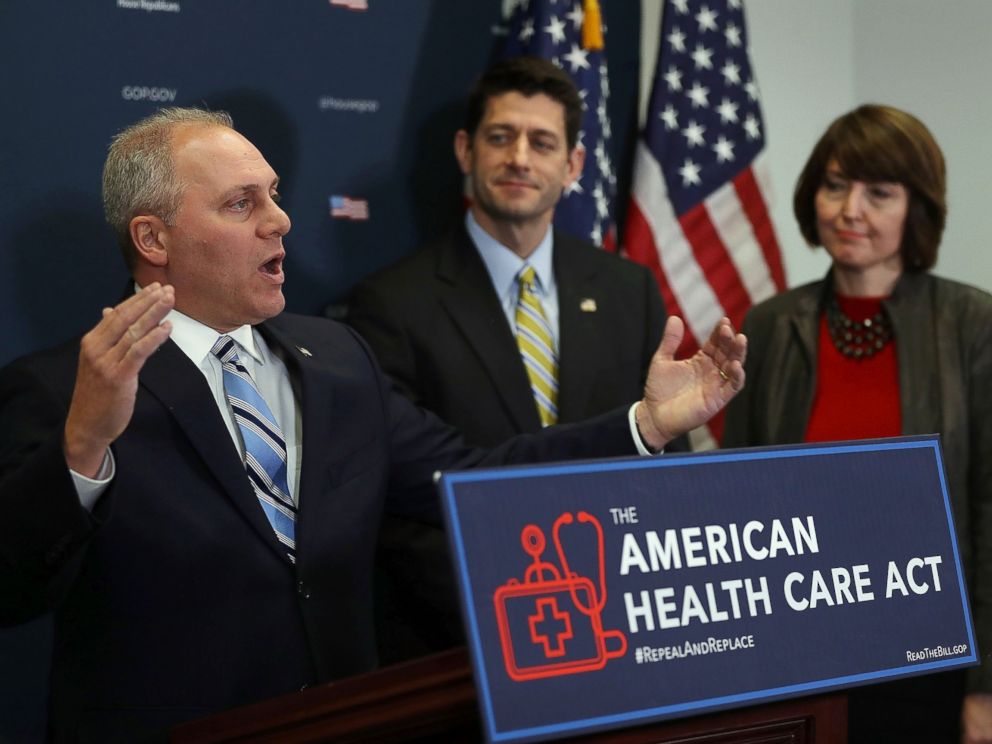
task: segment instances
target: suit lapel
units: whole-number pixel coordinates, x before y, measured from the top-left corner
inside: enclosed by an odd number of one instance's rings
[[[285,559],[285,552],[280,546],[272,528],[259,504],[245,472],[244,465],[217,407],[209,388],[201,373],[176,344],[168,340],[145,364],[139,376],[140,385],[163,405],[190,442],[192,448],[201,458],[206,467],[221,485],[224,492],[259,536]]]
[[[521,431],[532,431],[540,428],[540,422],[529,384],[516,343],[485,266],[463,227],[451,241],[447,241],[439,252],[436,276],[439,281],[440,302],[464,337],[466,342],[477,354],[492,381],[495,392],[499,396],[515,426]]]
[[[940,355],[937,348],[932,298],[927,291],[930,282],[925,274],[910,274],[904,273],[885,305],[893,326],[899,374],[899,390],[902,434],[930,433],[942,430],[939,366]]]
[[[595,266],[587,258],[587,248],[556,231],[554,238],[554,253],[553,258],[559,305],[559,407],[561,421],[574,421],[582,418],[601,362],[603,331],[603,303],[598,291]]]
[[[334,436],[336,422],[333,409],[335,392],[329,375],[320,373],[334,362],[311,350],[312,342],[294,333],[276,320],[261,324],[258,328],[273,352],[278,354],[287,367],[298,403],[302,422],[301,449],[303,456],[297,488],[298,517],[296,526],[297,562],[304,562],[311,540],[311,536],[320,524],[318,511],[330,502],[328,471],[316,463],[335,462],[346,453],[349,440],[346,435]]]

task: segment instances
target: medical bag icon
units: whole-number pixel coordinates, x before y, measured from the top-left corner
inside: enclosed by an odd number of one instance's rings
[[[534,524],[525,526],[521,533],[522,547],[534,561],[526,570],[523,583],[514,578],[495,589],[494,600],[497,622],[506,670],[512,680],[522,681],[603,669],[608,660],[625,654],[628,645],[625,635],[619,630],[602,630],[602,612],[606,599],[603,529],[598,520],[587,512],[578,512],[577,522],[590,524],[596,530],[599,571],[598,589],[590,579],[571,572],[560,539],[560,528],[577,520],[571,513],[563,513],[553,524],[553,539],[562,569],[541,559],[546,546],[545,534]]]

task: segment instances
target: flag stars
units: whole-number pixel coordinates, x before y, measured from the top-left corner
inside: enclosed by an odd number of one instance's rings
[[[758,89],[756,83],[751,79],[744,85],[744,89],[748,96],[751,101],[757,101],[758,97]]]
[[[723,123],[736,123],[738,120],[737,110],[739,106],[728,98],[724,97],[716,110],[720,116]]]
[[[552,16],[549,22],[549,25],[543,29],[547,33],[551,36],[552,42],[556,44],[564,43],[566,38],[565,31],[565,26],[564,22],[556,16]]]
[[[609,118],[609,83],[604,55],[585,48],[579,35],[585,23],[591,20],[584,0],[502,0],[503,7],[513,7],[511,39],[514,44],[546,58],[566,72],[578,88],[583,114],[576,145],[585,152],[584,169],[561,192],[571,206],[561,211],[561,222],[568,225],[568,229],[600,244],[611,229],[617,180],[610,151],[612,135]],[[698,10],[697,1],[713,4],[716,0],[675,0],[682,3],[684,19],[679,19],[678,25],[690,38],[695,31],[695,22],[686,12],[690,4],[694,15]],[[683,84],[689,84],[680,71],[675,95],[684,96]],[[665,53],[671,52],[668,42],[662,41]],[[683,54],[681,59],[689,63],[688,54]],[[683,39],[683,46],[695,44]]]
[[[666,130],[675,130],[678,126],[678,121],[677,114],[672,104],[668,104],[663,111],[659,114],[659,118],[665,123]]]
[[[740,47],[742,44],[741,29],[731,22],[726,27],[724,33],[728,47]]]
[[[605,219],[609,213],[609,205],[601,183],[597,183],[592,195],[595,201],[596,208],[599,219]]]
[[[707,97],[709,93],[709,89],[703,86],[697,81],[695,81],[691,89],[686,94],[688,98],[692,101],[693,108],[708,107],[709,105]]]
[[[602,243],[602,225],[598,223],[594,225],[594,226],[590,234],[590,238],[593,245],[598,246]]]
[[[671,47],[678,52],[686,52],[685,42],[686,36],[676,25],[668,36],[667,39]]]
[[[714,50],[705,48],[702,44],[697,44],[695,49],[691,55],[697,70],[702,69],[712,69],[713,66],[711,58]]]
[[[699,124],[694,120],[690,120],[688,126],[682,130],[682,134],[686,137],[687,145],[691,148],[697,146],[705,146],[705,141],[703,135],[707,128]]]
[[[688,0],[672,0],[672,4],[675,8],[678,13],[682,15],[687,15],[689,11],[688,4]]]
[[[683,165],[678,171],[682,178],[683,186],[687,187],[691,185],[701,185],[700,174],[700,166],[693,162],[687,157]]]
[[[533,36],[535,31],[534,26],[534,22],[532,18],[527,18],[522,24],[518,36],[518,40],[526,44]]]
[[[520,9],[526,10],[529,4],[529,0],[507,0],[508,5],[505,9],[504,13],[504,17],[509,18],[511,17]]]
[[[584,18],[584,14],[581,3],[578,2],[573,5],[573,9],[565,16],[572,21],[574,30],[578,30],[581,28]]]
[[[736,63],[728,60],[727,62],[720,71],[722,75],[723,75],[727,85],[741,85],[740,68]]]
[[[673,66],[670,66],[668,71],[663,76],[669,89],[667,90],[674,92],[682,90],[682,72]]]
[[[720,135],[716,143],[712,148],[716,154],[718,163],[722,163],[735,160],[733,151],[734,143],[728,140],[722,135]]]
[[[701,8],[699,13],[695,16],[700,32],[713,31],[717,30],[716,18],[718,14],[714,11],[710,10],[705,4]]]
[[[753,114],[748,114],[744,121],[743,126],[747,134],[749,140],[752,139],[758,139],[761,137],[759,124]]]
[[[570,52],[563,57],[567,61],[571,67],[571,72],[575,73],[580,69],[590,69],[590,65],[588,59],[588,51],[581,49],[577,44],[572,43]]]
[[[594,151],[594,154],[598,168],[601,172],[606,173],[611,170],[611,163],[605,148],[605,141],[600,141],[597,145]]]

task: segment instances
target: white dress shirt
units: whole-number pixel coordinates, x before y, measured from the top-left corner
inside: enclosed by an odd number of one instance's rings
[[[516,312],[519,296],[519,283],[517,278],[521,270],[528,265],[534,268],[536,276],[536,292],[539,297],[547,320],[551,328],[556,353],[559,345],[559,304],[553,268],[553,234],[550,226],[535,251],[525,261],[482,229],[469,209],[466,215],[466,228],[481,257],[502,306],[511,330],[516,334]]]
[[[258,330],[246,325],[225,334],[236,342],[240,360],[251,375],[282,429],[287,449],[287,478],[290,495],[299,507],[298,487],[302,460],[302,416],[285,363],[267,345]],[[243,461],[244,447],[240,431],[235,421],[223,387],[222,362],[210,352],[220,333],[174,309],[165,318],[174,326],[170,338],[198,368],[206,380],[233,442]],[[483,232],[468,212],[467,223],[470,235],[474,229],[486,236],[502,253],[479,247],[485,263],[487,252],[499,257],[504,253],[516,259],[516,264],[497,258],[498,270],[489,272],[495,286],[502,286],[501,300],[513,329],[518,290],[516,276],[525,262]],[[109,447],[97,478],[89,478],[75,471],[70,472],[82,505],[91,511],[114,477],[116,465]],[[551,229],[541,245],[547,248],[539,265],[533,260],[541,248],[530,257],[539,279],[543,270],[547,282],[543,284],[544,294],[555,291],[550,254]],[[636,449],[642,455],[652,454],[643,443],[636,426],[635,411],[638,403],[634,403],[628,411],[628,423]],[[549,306],[553,305],[555,340],[557,346],[558,306],[555,294],[553,304],[550,300],[544,308],[551,321]],[[512,293],[512,311],[508,299]]]
[[[174,326],[170,338],[198,368],[206,380],[240,458],[244,458],[244,447],[240,431],[235,421],[223,387],[223,372],[221,362],[210,350],[221,335],[228,335],[237,343],[239,360],[245,366],[282,429],[287,449],[287,478],[289,490],[294,502],[298,505],[298,486],[301,469],[302,424],[299,408],[285,364],[267,345],[259,332],[247,324],[226,334],[222,334],[174,309],[165,318]],[[109,449],[101,471],[95,479],[89,478],[70,470],[84,508],[91,510],[114,476],[115,468],[112,454]]]

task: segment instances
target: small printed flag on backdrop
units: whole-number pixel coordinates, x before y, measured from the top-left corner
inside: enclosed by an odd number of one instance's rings
[[[336,6],[345,8],[349,10],[363,12],[368,10],[368,0],[329,0],[331,6]]]
[[[742,0],[668,0],[664,1],[658,59],[645,129],[636,151],[631,199],[622,248],[628,257],[651,268],[658,279],[668,313],[682,316],[688,329],[681,353],[693,354],[724,315],[739,329],[748,307],[784,289],[786,284],[781,256],[768,211],[769,180],[764,160],[764,125],[759,105],[758,90],[749,62]],[[722,430],[722,416],[691,436],[694,448],[705,449],[714,446]]]
[[[369,220],[369,205],[366,199],[353,198],[345,195],[330,195],[329,200],[330,214],[332,218],[340,219],[361,220]]]

